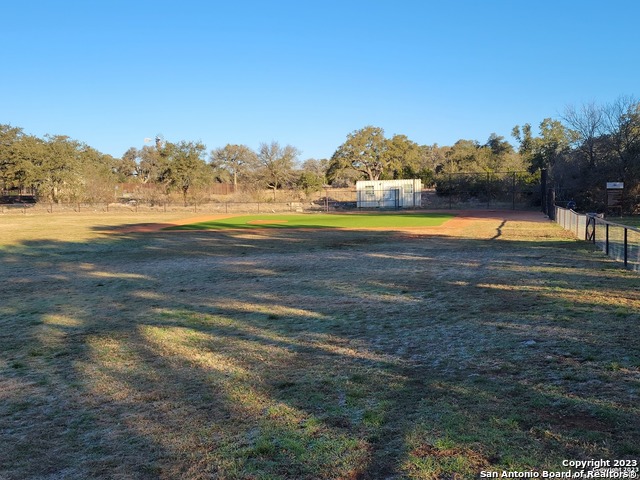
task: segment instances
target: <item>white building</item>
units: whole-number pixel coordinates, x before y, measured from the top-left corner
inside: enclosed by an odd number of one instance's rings
[[[421,197],[422,185],[420,179],[410,179],[406,180],[390,180],[356,181],[357,201],[357,208],[391,208],[395,209],[404,208],[413,208],[421,206]]]

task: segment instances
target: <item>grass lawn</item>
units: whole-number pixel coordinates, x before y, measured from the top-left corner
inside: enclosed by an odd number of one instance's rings
[[[174,218],[94,214],[0,216],[0,478],[5,479],[413,479],[474,479],[483,471],[566,471],[562,460],[617,459],[637,460],[640,455],[640,278],[548,221],[525,221],[512,216],[479,219],[435,235],[425,231],[279,228],[113,234],[115,227],[136,222],[170,223]]]
[[[616,216],[607,217],[606,220],[609,221],[636,228],[640,228],[640,215],[633,215],[635,216],[615,217]]]
[[[424,213],[396,214],[385,213],[381,214],[304,214],[278,215],[247,215],[166,228],[169,230],[213,230],[236,229],[277,228],[404,228],[437,226],[454,217],[453,215],[441,213]]]

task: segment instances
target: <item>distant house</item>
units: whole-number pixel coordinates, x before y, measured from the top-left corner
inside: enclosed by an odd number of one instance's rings
[[[420,179],[410,179],[406,180],[390,180],[356,181],[357,201],[357,208],[388,208],[393,209],[421,207],[421,199],[422,183]]]

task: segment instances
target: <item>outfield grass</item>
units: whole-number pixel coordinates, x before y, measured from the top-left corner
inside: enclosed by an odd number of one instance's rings
[[[0,479],[87,479],[110,478],[161,479],[473,479],[482,471],[566,470],[562,460],[637,459],[640,454],[640,301],[639,278],[550,222],[522,221],[508,216],[474,222],[435,236],[422,231],[329,229],[270,229],[106,234],[137,219],[102,215],[0,217],[0,446]],[[176,219],[157,217],[142,222],[167,223]]]
[[[426,213],[394,214],[384,213],[380,214],[305,214],[279,215],[245,215],[172,227],[168,227],[167,230],[217,230],[232,229],[285,228],[404,228],[438,226],[451,219],[454,215],[441,213]]]

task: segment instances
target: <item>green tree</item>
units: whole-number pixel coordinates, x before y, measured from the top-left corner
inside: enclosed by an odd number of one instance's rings
[[[534,142],[530,123],[526,123],[521,127],[518,125],[514,126],[512,130],[512,136],[518,141],[519,145],[518,151],[522,156],[528,160],[534,149]]]
[[[33,182],[37,185],[40,195],[52,202],[58,202],[62,200],[73,200],[77,199],[82,189],[82,177],[80,171],[80,155],[83,144],[63,135],[45,135],[44,152],[36,159]]]
[[[334,161],[329,161],[326,174],[327,183],[334,187],[353,187],[357,181],[363,179],[363,174],[358,171]]]
[[[31,164],[29,160],[30,156],[27,151],[27,144],[31,143],[21,129],[10,125],[0,125],[0,187],[3,189],[23,188],[28,180]]]
[[[560,121],[549,118],[545,118],[539,125],[540,137],[533,136],[530,124],[525,124],[522,128],[515,126],[511,133],[519,143],[519,152],[531,173],[544,168],[551,169],[562,156],[568,154],[572,140],[572,134]]]
[[[515,150],[512,144],[503,137],[496,134],[492,133],[485,144],[482,149],[483,153],[487,153],[487,161],[484,167],[486,171],[491,173],[500,172],[511,172],[524,170],[526,167],[521,155]]]
[[[488,139],[485,146],[489,148],[494,156],[499,157],[505,157],[515,152],[512,145],[502,136],[497,135],[496,133],[492,133]]]
[[[165,144],[158,146],[144,146],[138,153],[139,160],[137,168],[137,178],[144,184],[159,184],[164,186],[165,190],[168,188],[168,180],[166,176],[168,165],[166,146]]]
[[[448,174],[464,172],[479,172],[483,171],[479,166],[478,157],[478,153],[480,146],[476,140],[459,140],[446,152],[445,161],[442,172]]]
[[[91,202],[108,202],[114,199],[115,191],[115,187],[119,179],[117,172],[117,167],[120,161],[114,158],[110,155],[104,154],[91,147],[85,146],[81,150],[79,156],[79,174],[81,178],[81,191],[77,193],[81,200]]]
[[[395,135],[390,139],[388,139],[384,153],[384,157],[387,170],[382,177],[396,179],[415,178],[421,169],[421,163],[423,156],[423,152],[418,144],[410,140],[404,135]]]
[[[421,146],[422,154],[421,171],[428,172],[428,178],[423,180],[423,184],[428,185],[433,185],[434,175],[442,173],[447,162],[447,157],[450,147],[446,146],[442,147],[437,144],[425,145]]]
[[[364,175],[368,180],[379,180],[384,173],[389,170],[389,164],[390,158],[386,154],[388,143],[384,136],[384,132],[382,128],[370,126],[366,126],[349,134],[346,141],[338,148],[331,158],[329,169],[333,171],[350,168]]]
[[[234,190],[237,190],[238,180],[243,178],[247,178],[248,174],[255,171],[258,165],[258,158],[255,152],[245,145],[234,145],[228,144],[224,147],[213,150],[210,155],[210,165],[215,169],[220,169],[228,173],[232,180],[234,186]]]
[[[191,188],[197,186],[201,186],[212,181],[212,172],[207,166],[203,157],[206,151],[205,145],[200,142],[186,141],[181,141],[176,144],[167,142],[161,150],[161,156],[166,156],[166,169],[162,175],[170,187],[178,189],[182,193],[185,206],[188,204],[187,199],[188,193]]]
[[[568,153],[572,139],[572,133],[564,127],[560,121],[547,118],[540,123],[540,136],[536,141],[534,146],[533,167],[546,168],[553,167],[563,155]]]
[[[138,177],[139,169],[138,164],[139,152],[135,147],[131,147],[122,155],[121,159],[115,161],[114,172],[118,177],[118,181],[123,182],[130,181],[133,179]]]
[[[326,175],[328,160],[324,159],[323,160],[309,159],[302,163],[302,168],[296,185],[308,194],[314,192],[320,191],[327,182]]]
[[[301,189],[307,194],[314,192],[320,191],[324,185],[323,178],[311,172],[306,171],[302,171],[299,176],[296,182],[296,186]]]

